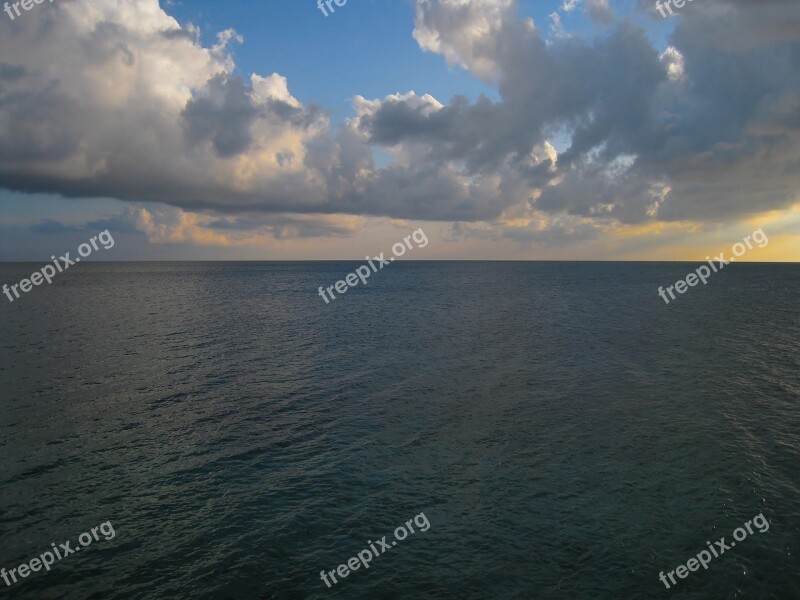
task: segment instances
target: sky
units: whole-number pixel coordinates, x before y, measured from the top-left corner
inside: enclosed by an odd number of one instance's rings
[[[113,250],[91,256],[101,260],[268,260],[359,259],[382,251],[420,227],[431,242],[407,258],[429,260],[703,260],[761,228],[770,241],[739,260],[798,261],[800,250],[800,12],[796,0],[697,0],[679,8],[645,0],[354,0],[321,11],[316,0],[256,2],[249,0],[58,0],[0,14],[0,261],[39,261],[72,249],[107,228],[116,241]]]

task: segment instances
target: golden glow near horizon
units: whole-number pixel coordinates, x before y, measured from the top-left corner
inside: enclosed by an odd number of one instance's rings
[[[799,205],[784,211],[772,211],[734,223],[712,226],[689,222],[655,222],[633,225],[608,224],[594,227],[590,239],[571,239],[567,232],[562,239],[552,236],[537,241],[538,234],[547,232],[543,219],[505,220],[501,225],[483,222],[464,224],[400,220],[396,219],[355,217],[346,215],[308,215],[262,229],[239,231],[214,228],[216,219],[179,210],[169,224],[156,222],[160,211],[139,209],[133,213],[149,245],[165,250],[179,244],[197,246],[204,259],[285,260],[360,260],[365,255],[385,250],[386,240],[393,240],[398,232],[423,227],[431,238],[431,245],[412,259],[421,260],[588,260],[631,261],[701,261],[720,252],[729,254],[732,246],[758,229],[762,229],[769,242],[762,247],[756,245],[738,258],[738,262],[798,262],[800,257],[800,209]],[[300,229],[306,224],[318,224],[331,230],[313,237],[300,235]],[[521,240],[508,235],[509,225],[515,232],[523,234]],[[588,220],[576,219],[575,224],[585,224]]]

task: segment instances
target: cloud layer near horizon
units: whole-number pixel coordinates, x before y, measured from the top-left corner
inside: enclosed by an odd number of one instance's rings
[[[31,18],[0,22],[0,187],[16,191],[161,202],[189,211],[228,215],[228,220],[203,219],[205,226],[231,228],[237,214],[264,214],[261,225],[290,222],[301,232],[349,231],[335,215],[490,223],[521,238],[593,237],[596,224],[671,221],[723,222],[797,204],[800,168],[800,13],[791,1],[704,0],[685,7],[667,49],[657,49],[641,26],[615,15],[607,2],[569,0],[560,11],[585,10],[601,30],[595,42],[567,34],[554,13],[552,34],[519,14],[515,0],[417,0],[414,38],[422,51],[433,52],[498,88],[499,100],[455,98],[450,102],[411,92],[367,100],[354,91],[352,119],[334,126],[322,108],[301,102],[290,94],[290,83],[281,74],[239,76],[227,46],[243,41],[232,30],[220,32],[216,46],[202,47],[196,29],[181,26],[153,0],[62,0]],[[133,210],[139,228],[159,240],[158,225]],[[380,169],[372,158],[375,147],[387,152],[394,161]],[[560,153],[553,146],[555,138],[566,140]],[[642,14],[654,8],[642,0]],[[309,215],[332,215],[314,222]]]

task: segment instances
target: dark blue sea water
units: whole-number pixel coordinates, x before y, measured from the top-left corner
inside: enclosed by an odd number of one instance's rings
[[[800,598],[800,265],[732,265],[666,306],[656,288],[673,283],[698,265],[626,263],[396,262],[327,306],[316,293],[355,269],[358,263],[82,263],[12,304],[0,295],[0,567],[10,569],[108,520],[113,524],[115,539],[99,541],[8,588],[0,580],[0,596],[25,599],[393,599]],[[416,533],[329,589],[319,577],[422,512],[431,529]],[[672,570],[763,511],[770,523],[667,591],[658,572]],[[14,283],[31,274],[36,264],[0,264],[0,282]]]

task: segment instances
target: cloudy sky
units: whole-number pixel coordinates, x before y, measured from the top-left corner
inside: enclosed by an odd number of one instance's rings
[[[536,259],[693,260],[726,249],[760,226],[769,235],[770,244],[743,257],[752,260],[800,260],[800,6],[796,0],[694,0],[666,20],[649,0],[351,0],[325,17],[314,0],[254,2],[250,0],[57,0],[35,5],[14,18],[0,12],[0,260],[45,260],[108,228],[117,242],[110,259],[359,259],[379,252],[420,226],[431,241],[411,259]]]

